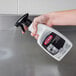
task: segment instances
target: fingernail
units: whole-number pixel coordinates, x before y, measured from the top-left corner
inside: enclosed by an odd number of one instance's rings
[[[35,39],[38,39],[38,36],[36,34]]]
[[[26,33],[22,31],[22,34]]]

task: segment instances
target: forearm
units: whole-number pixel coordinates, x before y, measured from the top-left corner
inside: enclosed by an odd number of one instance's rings
[[[69,10],[69,11],[59,11],[59,12],[54,12],[52,16],[53,16],[53,20],[52,20],[52,23],[53,25],[76,25],[76,9],[75,10]],[[50,14],[51,15],[51,14]],[[51,16],[50,17],[51,17]]]

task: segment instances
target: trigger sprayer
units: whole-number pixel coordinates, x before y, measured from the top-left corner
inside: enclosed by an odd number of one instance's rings
[[[71,41],[62,34],[56,30],[43,24],[38,24],[38,27],[37,34],[39,34],[39,36],[37,40],[37,42],[42,49],[49,55],[51,56],[58,61],[62,60],[65,55],[69,52],[72,47],[72,45]],[[25,31],[24,26],[27,26],[29,31],[33,32],[32,21],[28,18],[29,14],[26,14],[24,15],[20,18],[18,20],[15,25],[17,27],[21,27],[22,31],[25,32],[26,30]]]

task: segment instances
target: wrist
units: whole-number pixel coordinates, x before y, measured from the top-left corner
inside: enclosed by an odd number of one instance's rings
[[[56,12],[52,12],[47,14],[48,15],[49,21],[51,24],[52,25],[56,24],[55,23],[55,21],[57,14]]]

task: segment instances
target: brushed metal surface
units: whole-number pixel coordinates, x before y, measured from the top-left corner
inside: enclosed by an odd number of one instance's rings
[[[76,27],[70,27],[72,26],[64,27],[55,26],[53,27],[62,33],[66,36],[71,40],[73,44],[73,48],[71,50],[64,58],[61,62],[59,62],[55,60],[44,52],[37,44],[35,39],[34,38],[30,36],[30,32],[26,32],[26,34],[22,35],[20,29],[15,29],[14,25],[16,21],[19,17],[20,16],[12,15],[0,15],[0,76],[76,76]],[[33,19],[33,17],[30,18]]]

